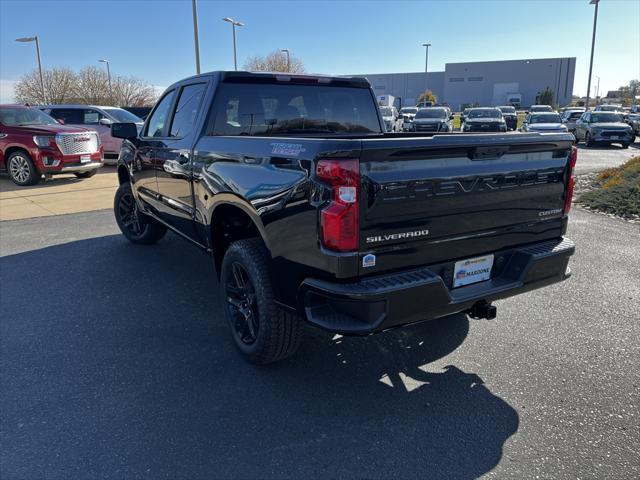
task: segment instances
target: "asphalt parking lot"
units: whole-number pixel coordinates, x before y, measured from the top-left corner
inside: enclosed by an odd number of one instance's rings
[[[221,317],[213,268],[205,255],[171,234],[155,247],[130,245],[118,232],[110,210],[1,222],[0,290],[2,299],[0,408],[2,412],[0,469],[3,478],[281,478],[286,477],[451,478],[636,478],[640,477],[639,393],[640,226],[575,208],[568,233],[578,246],[571,263],[573,277],[563,284],[500,302],[496,321],[469,321],[464,315],[364,338],[338,338],[310,329],[299,353],[288,361],[265,368],[251,367],[238,357]]]

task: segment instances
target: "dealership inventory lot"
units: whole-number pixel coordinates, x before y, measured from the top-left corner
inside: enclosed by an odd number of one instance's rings
[[[570,263],[575,275],[566,283],[499,302],[497,321],[470,321],[461,316],[366,338],[338,338],[312,331],[294,359],[266,368],[250,367],[237,356],[221,317],[213,269],[206,256],[171,234],[155,247],[138,247],[127,242],[118,232],[110,210],[2,223],[0,277],[3,312],[0,324],[2,437],[1,470],[5,478],[143,477],[154,478],[348,476],[371,477],[472,478],[485,474],[498,478],[632,478],[640,476],[638,424],[640,413],[638,390],[640,269],[639,226],[574,208],[568,234],[578,247]]]

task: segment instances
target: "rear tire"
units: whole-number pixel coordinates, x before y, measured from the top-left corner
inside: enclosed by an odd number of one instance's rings
[[[229,325],[236,346],[247,362],[259,365],[269,364],[286,358],[294,354],[299,347],[303,326],[301,317],[297,314],[284,310],[275,304],[271,278],[271,257],[261,240],[256,238],[237,241],[231,244],[224,256],[221,269],[220,293],[226,319]]]
[[[627,149],[629,148],[629,144],[628,143],[624,143],[622,144],[621,144],[623,149]]]
[[[79,172],[74,174],[77,178],[84,179],[93,177],[97,172],[97,169],[93,169],[95,170],[92,170],[84,172]]]
[[[129,183],[122,183],[116,192],[114,200],[114,212],[118,226],[125,237],[133,243],[147,245],[156,243],[166,234],[167,228],[148,216],[139,211]]]
[[[11,179],[16,185],[23,186],[29,186],[37,184],[41,178],[29,154],[24,151],[16,151],[9,155],[6,161],[7,170]]]

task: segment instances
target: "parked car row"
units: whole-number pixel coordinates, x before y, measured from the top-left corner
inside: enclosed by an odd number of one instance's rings
[[[104,148],[99,135],[94,130],[77,126],[64,125],[39,109],[20,105],[0,105],[0,170],[5,170],[14,183],[21,186],[34,185],[44,176],[71,172],[81,179],[93,176],[102,165]]]

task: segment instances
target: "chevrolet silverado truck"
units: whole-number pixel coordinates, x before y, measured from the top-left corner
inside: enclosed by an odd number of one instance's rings
[[[0,105],[0,170],[5,170],[13,182],[20,186],[35,185],[42,178],[57,174],[73,173],[79,178],[88,178],[94,175],[103,164],[103,148],[97,133],[83,128],[62,125],[48,115],[35,108],[19,105]]]
[[[471,133],[386,133],[373,91],[365,78],[236,72],[214,72],[187,78],[169,87],[158,101],[139,134],[135,124],[113,123],[112,135],[124,139],[118,165],[119,186],[113,203],[116,220],[125,237],[138,245],[158,242],[169,229],[211,255],[218,278],[222,309],[236,346],[248,361],[262,365],[288,357],[297,349],[305,321],[330,332],[363,336],[392,328],[463,312],[475,318],[495,318],[494,301],[563,281],[569,276],[568,261],[575,247],[565,236],[571,204],[576,153],[570,133],[493,134]]]

